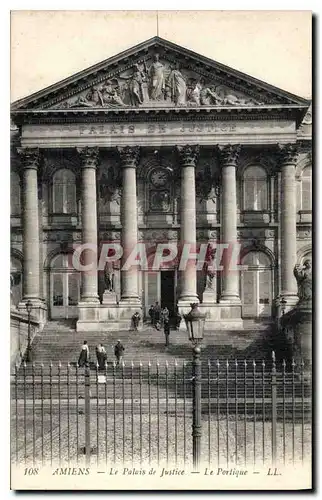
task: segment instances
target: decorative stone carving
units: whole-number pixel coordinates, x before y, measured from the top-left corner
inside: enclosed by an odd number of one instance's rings
[[[154,190],[150,190],[150,209],[154,211],[157,211],[166,212],[170,210],[170,192],[167,190],[158,191]]]
[[[104,80],[100,74],[100,82],[96,82],[87,90],[81,89],[81,95],[71,97],[63,102],[57,102],[56,96],[56,108],[117,108],[131,106],[210,106],[235,107],[261,105],[262,101],[246,95],[223,84],[223,78],[212,75],[209,79],[200,74],[202,68],[189,63],[189,67],[185,67],[185,62],[175,54],[168,54],[169,57],[157,54],[147,56],[144,60],[133,59],[132,63],[124,65],[120,64],[120,70],[107,72]],[[251,92],[248,87],[247,93]]]
[[[297,281],[298,289],[299,303],[311,301],[312,299],[312,266],[311,261],[308,259],[304,261],[302,268],[298,263],[294,268],[294,274]]]
[[[81,161],[82,167],[92,167],[96,168],[98,164],[99,156],[99,148],[97,147],[86,147],[82,148],[77,148],[77,151],[79,155]]]
[[[164,98],[165,86],[165,66],[160,62],[159,58],[159,54],[155,54],[151,65],[148,71],[149,79],[149,95],[151,100],[160,100]]]
[[[280,159],[283,164],[296,164],[298,156],[298,149],[296,144],[289,144],[283,145],[279,144],[278,146],[279,156],[280,154]]]
[[[186,97],[187,89],[185,80],[179,68],[179,64],[176,64],[174,69],[171,69],[171,71],[167,81],[167,87],[169,90],[171,101],[173,101],[175,105],[186,105]]]
[[[110,292],[114,292],[115,290],[115,275],[113,271],[113,269],[110,263],[107,263],[104,270],[104,277],[105,291]]]
[[[39,148],[17,148],[17,152],[20,157],[21,161],[21,162],[24,168],[31,168],[38,169],[38,168],[40,161],[40,153]]]
[[[181,166],[195,166],[197,162],[199,156],[200,148],[198,145],[194,146],[187,145],[183,146],[177,146],[177,149]]]
[[[100,197],[106,202],[104,203],[114,201],[119,205],[122,193],[122,180],[119,169],[118,171],[113,167],[109,167],[108,169],[103,171],[99,183],[99,189]]]
[[[239,156],[241,150],[241,146],[239,145],[229,145],[225,146],[218,146],[218,149],[221,162],[222,165],[230,165],[237,166],[237,164]]]
[[[118,151],[121,164],[124,167],[134,167],[134,168],[138,165],[139,161],[140,153],[140,147],[138,146],[126,146],[124,147],[118,147],[117,150]]]
[[[209,165],[206,165],[203,171],[197,173],[196,178],[196,195],[200,202],[207,200],[212,200],[215,204],[216,198],[219,194],[220,190],[220,185],[219,174],[215,175],[213,174]]]
[[[310,228],[301,228],[297,229],[297,238],[300,239],[311,239],[312,237],[312,229]]]

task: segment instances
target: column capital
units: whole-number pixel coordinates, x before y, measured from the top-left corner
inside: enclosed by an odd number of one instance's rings
[[[295,165],[297,161],[298,155],[298,151],[297,144],[289,144],[281,145],[283,144],[278,144],[278,151],[280,160],[282,164],[286,165],[293,164]]]
[[[82,167],[85,168],[96,168],[98,164],[99,158],[99,148],[97,147],[86,147],[82,148],[76,148],[77,152],[79,155],[81,162]]]
[[[189,166],[191,166],[195,167],[198,160],[200,149],[199,145],[185,145],[183,146],[177,146],[176,148],[179,155],[179,157],[180,163],[182,167]]]
[[[40,153],[39,148],[27,148],[19,147],[18,149],[17,147],[17,152],[21,160],[21,161],[23,168],[32,169],[33,169],[37,170],[39,166],[40,162]]]
[[[117,149],[122,167],[129,167],[136,168],[139,162],[140,156],[140,147],[138,146],[126,146],[122,147],[117,147]]]
[[[241,145],[237,144],[235,145],[227,144],[229,145],[218,146],[218,150],[220,158],[221,164],[223,166],[233,166],[237,167],[237,164],[239,156],[241,149]]]

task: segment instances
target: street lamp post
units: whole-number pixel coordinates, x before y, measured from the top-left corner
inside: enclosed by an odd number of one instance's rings
[[[30,318],[32,307],[32,303],[29,299],[26,303],[26,308],[28,315],[28,333],[27,342],[26,357],[26,361],[29,362],[31,361],[31,329]]]
[[[199,471],[201,452],[201,437],[202,433],[201,416],[201,385],[202,381],[201,376],[201,350],[199,346],[203,338],[204,326],[206,314],[200,311],[197,303],[195,303],[191,305],[191,310],[188,314],[184,315],[184,318],[189,335],[189,339],[193,346],[193,375],[192,379],[193,387],[193,416],[192,427],[193,449],[193,465],[194,471]]]

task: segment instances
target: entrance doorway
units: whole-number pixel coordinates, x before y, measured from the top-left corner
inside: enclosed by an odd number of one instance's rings
[[[161,270],[161,308],[167,307],[169,310],[171,316],[173,316],[175,309],[175,270]]]
[[[257,251],[251,251],[246,255],[242,261],[242,264],[248,266],[248,270],[242,271],[241,274],[241,286],[242,314],[243,318],[264,318],[271,317],[272,313],[272,290],[273,286],[272,279],[272,272],[271,263],[268,257],[265,253]]]
[[[78,318],[78,310],[77,305],[80,297],[80,273],[71,270],[68,265],[68,254],[60,254],[54,258],[51,264],[50,294],[51,300],[51,319],[63,319]]]

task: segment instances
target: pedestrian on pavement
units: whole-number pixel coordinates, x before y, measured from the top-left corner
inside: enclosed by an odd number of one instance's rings
[[[107,358],[107,356],[106,351],[104,347],[100,342],[96,348],[96,355],[97,359],[98,367],[99,370],[103,370],[105,369],[105,365]]]
[[[120,340],[118,340],[114,348],[114,352],[117,362],[117,366],[119,366],[122,360],[124,351],[125,349]]]
[[[82,346],[80,354],[78,360],[78,367],[80,367],[89,366],[89,348],[87,344],[87,341],[85,340]]]

